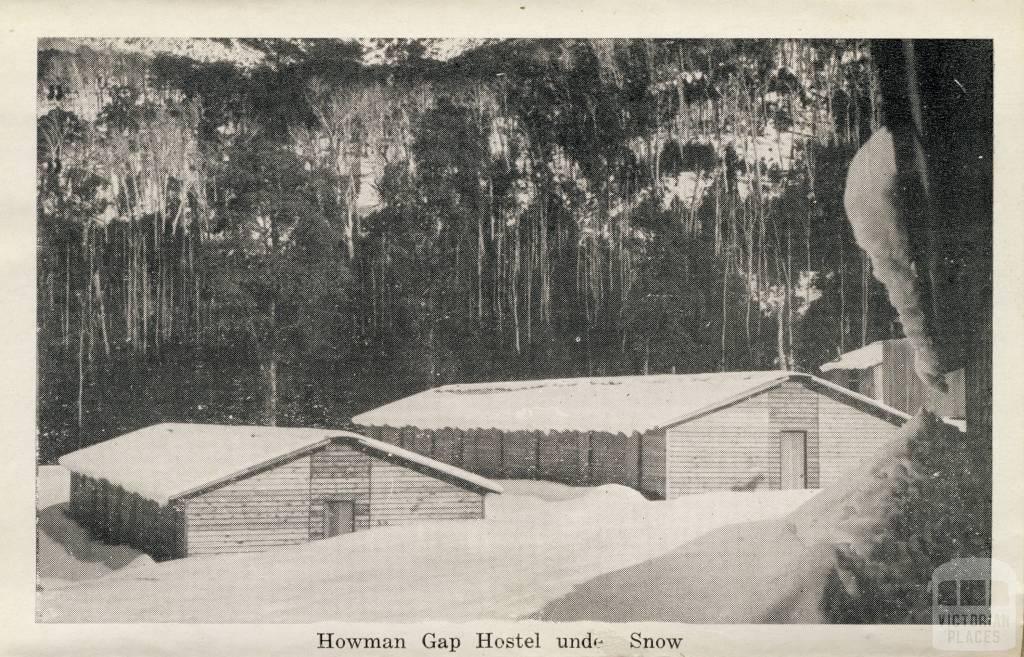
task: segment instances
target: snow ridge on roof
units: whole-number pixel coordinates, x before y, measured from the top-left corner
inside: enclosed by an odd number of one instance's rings
[[[446,385],[419,393],[356,416],[352,422],[365,426],[413,426],[425,429],[441,429],[446,427],[535,431],[564,430],[623,432],[642,432],[662,427],[684,416],[766,385],[774,385],[790,377],[795,373],[782,371],[762,371],[697,374],[597,377]]]
[[[97,479],[104,479],[161,504],[211,486],[268,463],[307,451],[336,439],[348,440],[426,467],[494,492],[502,492],[500,487],[479,476],[415,453],[347,431],[322,429],[165,423],[144,428],[63,456],[58,462],[68,470]]]

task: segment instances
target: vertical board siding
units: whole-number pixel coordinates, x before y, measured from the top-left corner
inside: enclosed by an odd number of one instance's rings
[[[687,494],[720,490],[780,489],[781,468],[780,432],[784,430],[806,431],[807,435],[807,478],[809,487],[817,487],[819,482],[818,415],[818,394],[798,383],[787,381],[780,386],[709,414],[666,430],[666,494],[669,499]]]
[[[475,434],[474,447],[474,461],[478,469],[476,471],[480,474],[487,477],[501,477],[502,468],[503,434],[497,431],[480,430],[471,433]]]
[[[462,457],[462,467],[468,471],[482,473],[484,470],[484,464],[479,451],[479,442],[478,437],[479,431],[475,429],[469,429],[464,432],[462,439],[463,441],[461,459]]]
[[[915,367],[916,358],[914,350],[909,341],[904,338],[882,341],[883,362],[873,367],[856,370],[832,370],[822,374],[825,378],[844,387],[858,392],[911,415],[917,413],[923,406],[943,417],[963,418],[965,414],[964,370],[960,369],[947,374],[948,393],[943,393],[925,385],[917,375]]]
[[[440,461],[458,466],[461,466],[462,456],[462,447],[461,432],[452,428],[445,428],[434,433],[433,448],[432,452],[430,456]]]
[[[72,472],[70,476],[70,486],[68,506],[68,515],[72,518],[77,519],[83,517],[87,511],[87,503],[88,497],[84,483],[84,478],[77,473]]]
[[[615,434],[603,432],[595,432],[592,437],[591,446],[591,484],[598,485],[612,483],[635,487],[639,487],[639,451],[640,445],[639,434],[626,435],[622,433]]]
[[[926,392],[929,402],[929,408],[940,416],[954,418],[966,418],[965,370],[961,368],[945,375],[949,391],[945,393],[929,387]]]
[[[401,446],[402,441],[401,430],[393,427],[384,426],[382,427],[367,427],[364,432],[368,437],[395,445]]]
[[[72,482],[77,491],[75,504],[68,508],[76,521],[94,537],[114,545],[126,545],[147,553],[157,560],[185,557],[186,553],[185,521],[181,503],[162,506],[147,498],[104,480],[99,480],[75,473]]]
[[[641,456],[642,468],[642,479],[640,483],[640,491],[646,494],[659,499],[666,499],[666,440],[664,431],[645,433],[642,438],[642,452]]]
[[[512,431],[504,434],[503,449],[502,476],[506,478],[523,479],[533,479],[537,477],[537,468],[536,437],[532,432],[524,431]]]
[[[822,394],[819,403],[820,448],[821,454],[821,485],[824,486],[840,480],[844,474],[872,455],[885,443],[894,437],[896,429],[892,424]]]
[[[907,339],[883,342],[883,362],[881,366],[883,382],[882,391],[876,390],[875,398],[892,407],[907,413],[915,413],[921,408],[924,397],[924,387],[915,370],[915,356],[913,347]]]
[[[408,426],[400,428],[399,433],[399,439],[398,446],[414,451],[414,447],[416,432],[415,428]]]
[[[433,431],[421,430],[417,429],[412,436],[412,441],[411,445],[407,445],[405,448],[423,455],[430,456],[433,451]]]
[[[640,449],[646,437],[638,433],[630,435],[601,432],[561,431],[503,431],[495,429],[455,429],[426,430],[407,428],[400,431],[383,427],[363,427],[365,432],[375,437],[387,436],[387,428],[393,441],[395,435],[406,437],[406,449],[413,440],[421,451],[430,445],[431,457],[486,477],[524,479],[544,479],[574,485],[598,485],[612,483],[631,486],[655,497],[665,497],[665,474],[664,437],[654,433],[653,443]]]
[[[589,439],[586,433],[571,431],[563,432],[553,431],[541,436],[539,460],[540,464],[538,474],[539,478],[575,485],[586,483],[589,475],[588,464]]]
[[[187,506],[188,547],[190,555],[210,553],[258,551],[277,546],[298,544],[309,540],[310,511],[311,457],[306,455],[278,465],[189,499]]]

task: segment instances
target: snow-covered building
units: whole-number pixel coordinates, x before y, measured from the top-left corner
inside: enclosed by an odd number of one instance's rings
[[[477,475],[419,454],[351,432],[315,429],[181,424],[158,424],[70,453],[58,461],[71,472],[69,513],[94,534],[112,543],[131,545],[158,558],[175,558],[207,553],[259,551],[384,525],[396,525],[425,520],[483,518],[485,494],[501,492],[501,487]]]
[[[858,349],[847,352],[835,360],[820,366],[823,376],[832,382],[863,394],[909,414],[914,414],[924,407],[945,418],[953,420],[963,420],[965,416],[965,381],[963,368],[946,374],[948,392],[943,392],[926,387],[916,373],[914,347],[907,338],[876,341]]]
[[[816,488],[835,481],[890,438],[909,415],[869,397],[807,374],[779,371],[679,375],[626,376],[451,385],[431,389],[356,416],[352,421],[371,436],[490,477],[537,478],[580,484],[616,483],[631,486],[653,498],[674,498],[684,494],[721,490]]]

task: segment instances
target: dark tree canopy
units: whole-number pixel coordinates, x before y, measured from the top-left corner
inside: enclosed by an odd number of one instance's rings
[[[352,413],[427,386],[459,381],[596,374],[815,367],[845,351],[901,332],[845,222],[840,197],[846,163],[879,122],[868,44],[854,41],[691,40],[486,40],[446,60],[433,58],[438,39],[383,41],[379,63],[365,63],[361,43],[315,39],[224,39],[190,41],[191,52],[142,54],[95,47],[40,51],[40,326],[42,459],[157,419],[344,424]],[[136,369],[141,384],[118,392],[117,371]],[[194,389],[197,399],[157,399],[167,387]],[[215,405],[221,389],[243,390]]]

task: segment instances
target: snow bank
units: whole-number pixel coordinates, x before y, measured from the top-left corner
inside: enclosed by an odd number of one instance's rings
[[[41,620],[60,622],[291,622],[342,619],[347,621],[406,622],[433,620],[513,619],[528,616],[577,585],[602,573],[647,561],[721,525],[781,516],[814,495],[815,491],[729,492],[692,496],[666,502],[650,502],[631,490],[615,485],[592,489],[585,494],[556,485],[538,487],[541,495],[565,495],[560,501],[547,502],[516,490],[519,484],[510,481],[504,496],[494,496],[502,512],[494,514],[488,499],[488,519],[473,521],[438,521],[365,531],[290,548],[260,553],[196,557],[120,571],[102,579],[48,589],[39,594]]]
[[[150,557],[128,546],[111,546],[95,540],[81,527],[66,515],[66,504],[57,504],[40,511],[37,520],[37,574],[43,586],[57,586],[64,580],[76,581],[98,578],[136,562],[153,563]]]
[[[595,489],[591,487],[579,486],[570,486],[562,483],[539,480],[502,480],[502,485],[505,491],[502,495],[485,495],[485,514],[487,519],[504,519],[513,515],[541,513],[548,503],[570,500],[588,495]]]
[[[921,417],[912,420],[864,466],[787,515],[720,528],[653,559],[600,576],[574,588],[569,594],[548,604],[538,616],[546,620],[567,621],[583,620],[616,622],[645,621],[704,623],[826,623],[818,606],[828,574],[835,565],[837,547],[865,554],[876,526],[885,517],[891,490],[908,469],[907,440],[921,429]]]
[[[61,466],[38,466],[37,471],[37,572],[40,586],[47,588],[61,585],[67,582],[99,578],[125,566],[141,567],[145,563],[154,563],[149,556],[127,546],[110,546],[96,540],[66,514],[70,483],[70,472]]]
[[[573,486],[558,482],[539,480],[526,480],[502,479],[501,483],[506,495],[518,495],[534,497],[546,502],[569,500],[588,495],[593,491],[593,487],[583,486]],[[488,499],[501,499],[496,497],[489,497]]]

